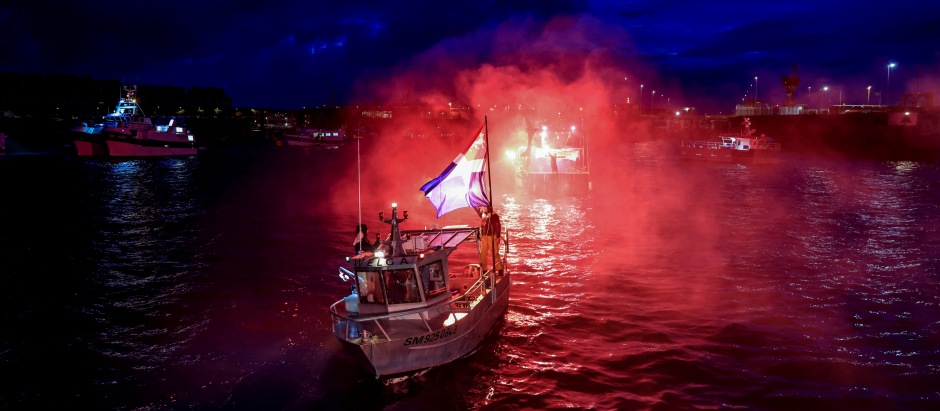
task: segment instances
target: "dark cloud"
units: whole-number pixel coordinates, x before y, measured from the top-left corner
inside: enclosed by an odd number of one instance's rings
[[[899,85],[912,75],[906,68],[919,65],[937,68],[936,50],[940,50],[940,5],[928,1],[885,4],[798,1],[770,3],[667,1],[640,0],[629,3],[594,1],[496,1],[455,4],[436,1],[399,2],[213,1],[203,2],[167,1],[130,3],[95,0],[56,4],[22,2],[0,6],[0,70],[67,73],[104,78],[139,76],[147,84],[223,86],[236,105],[298,107],[324,103],[335,89],[339,101],[355,101],[353,90],[369,98],[390,99],[408,85],[390,84],[386,90],[376,90],[374,79],[399,78],[399,73],[421,65],[452,74],[487,63],[502,64],[512,60],[521,66],[558,57],[587,58],[599,50],[648,84],[657,84],[678,98],[694,100],[693,92],[713,100],[712,106],[732,105],[749,86],[749,77],[778,75],[795,61],[820,81],[868,82],[888,59],[897,60]],[[448,81],[430,76],[414,79],[416,93],[442,87]],[[557,66],[562,77],[578,77],[577,68]],[[497,30],[513,30],[515,37],[493,37]],[[543,36],[547,32],[565,32],[568,36]]]
[[[634,19],[643,16],[648,15],[653,13],[653,10],[648,9],[646,10],[638,10],[626,11],[618,13],[618,15],[624,18],[630,19]]]

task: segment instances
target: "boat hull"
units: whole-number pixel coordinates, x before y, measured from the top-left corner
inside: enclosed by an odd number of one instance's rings
[[[680,147],[680,158],[688,160],[722,163],[733,163],[735,159],[731,149],[721,149],[697,147]]]
[[[121,141],[108,139],[106,141],[108,153],[113,157],[138,157],[161,156],[180,156],[193,155],[197,153],[197,149],[194,144],[182,145],[156,140],[140,140],[130,139]]]
[[[482,343],[507,308],[510,294],[511,277],[508,273],[497,281],[495,302],[490,293],[485,294],[482,300],[464,317],[452,324],[430,332],[411,337],[373,342],[374,338],[365,340],[358,344],[338,337],[347,352],[369,372],[387,380],[451,362],[473,353]],[[343,330],[347,325],[343,320],[334,325],[337,330]]]
[[[286,138],[288,146],[297,147],[337,147],[344,144],[342,140],[303,140],[290,138]]]
[[[74,143],[78,156],[108,156],[109,154],[107,146],[102,142],[97,142],[78,140],[74,140]]]
[[[103,136],[99,134],[94,134],[83,131],[77,131],[73,130],[72,132],[73,140],[78,156],[108,156],[108,150]]]
[[[780,152],[776,150],[731,150],[735,163],[754,164],[776,164],[780,161],[776,155]]]

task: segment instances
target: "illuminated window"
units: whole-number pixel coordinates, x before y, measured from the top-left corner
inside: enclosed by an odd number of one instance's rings
[[[358,284],[357,288],[360,298],[360,303],[373,303],[384,304],[385,300],[384,295],[380,286],[380,272],[372,271],[358,271],[357,274]]]
[[[429,300],[440,295],[444,294],[446,289],[441,261],[437,261],[421,268],[422,277],[424,288],[427,294],[425,299]]]
[[[386,288],[389,304],[421,302],[421,298],[418,289],[417,281],[413,269],[403,269],[399,270],[385,271]]]

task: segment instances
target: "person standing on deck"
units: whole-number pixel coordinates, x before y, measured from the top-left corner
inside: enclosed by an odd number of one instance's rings
[[[359,254],[362,252],[374,252],[379,242],[377,238],[376,244],[371,244],[368,240],[368,227],[364,224],[360,224],[356,229],[356,237],[353,244],[357,256]]]
[[[498,248],[498,240],[501,236],[501,225],[498,214],[494,213],[490,205],[483,213],[480,227],[482,239],[481,248],[481,273],[486,273],[488,265],[491,261],[490,255],[491,251],[496,261],[496,270],[503,270],[503,265]]]
[[[549,152],[551,169],[553,174],[557,174],[558,172],[557,159],[557,155],[550,153]]]

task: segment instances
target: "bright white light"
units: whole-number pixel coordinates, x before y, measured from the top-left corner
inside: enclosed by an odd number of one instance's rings
[[[384,258],[385,254],[384,251],[375,251],[374,256],[378,258]]]
[[[678,116],[680,115],[680,112],[676,111],[678,112],[674,113]]]
[[[824,91],[827,91],[828,89],[828,87],[824,87]]]
[[[392,203],[392,207],[395,208],[397,208],[397,203]]]
[[[540,133],[541,137],[544,138],[547,136],[547,133],[543,131],[544,132]]]
[[[572,126],[571,129],[573,131],[575,131],[576,127],[574,126]]]
[[[911,114],[909,112],[905,112],[905,116],[909,116]]]
[[[894,63],[890,63],[888,67],[891,68],[895,67],[896,64]]]
[[[511,160],[514,160],[516,157],[516,153],[512,150],[507,150],[506,153],[507,157]]]
[[[547,132],[547,126],[543,126],[543,130],[546,130]]]
[[[468,314],[466,313],[451,313],[449,317],[445,320],[444,325],[446,327],[452,325],[457,321],[458,321],[463,318]]]

